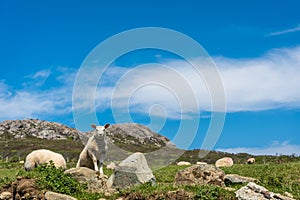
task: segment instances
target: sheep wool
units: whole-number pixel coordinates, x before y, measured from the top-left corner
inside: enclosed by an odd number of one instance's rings
[[[64,169],[66,169],[66,162],[64,158],[61,154],[45,149],[39,149],[41,150],[36,150],[27,155],[26,158],[24,166],[25,170],[31,170],[40,165],[44,163],[48,163],[51,161],[53,161],[55,167],[57,168],[61,167]]]

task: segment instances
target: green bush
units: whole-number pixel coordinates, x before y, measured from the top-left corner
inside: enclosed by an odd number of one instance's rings
[[[64,174],[64,172],[62,168],[56,168],[53,163],[54,162],[50,162],[50,164],[44,164],[39,166],[32,171],[30,172],[26,172],[22,170],[20,171],[18,175],[25,176],[32,178],[37,178],[37,187],[40,189],[45,189],[60,193],[71,195],[83,193],[87,186],[85,185],[80,184],[77,180],[73,179],[70,174]]]

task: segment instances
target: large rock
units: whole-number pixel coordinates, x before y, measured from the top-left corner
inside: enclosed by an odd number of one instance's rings
[[[225,174],[222,170],[212,165],[194,165],[178,172],[177,173],[175,177],[175,185],[185,185],[183,184],[192,185],[198,185],[211,184],[221,186],[225,186],[223,179]]]
[[[257,179],[249,177],[242,176],[235,174],[227,174],[226,176],[225,174],[224,181],[227,185],[227,183],[234,184],[246,183],[251,182],[256,182],[257,180]]]
[[[116,167],[114,172],[109,179],[107,183],[108,187],[119,188],[127,188],[136,185],[143,184],[149,182],[153,185],[157,182],[151,170],[148,165],[145,157],[143,153],[138,152],[131,155],[124,160]]]
[[[236,196],[238,200],[293,200],[293,198],[291,198],[275,193],[271,192],[265,188],[252,182],[250,182],[245,186],[236,191]]]
[[[86,189],[90,192],[94,192],[98,193],[107,191],[110,189],[108,188],[107,187],[107,177],[95,171],[85,167],[81,167],[77,168],[72,168],[64,172],[70,174],[71,174],[73,178],[80,182],[80,183],[87,184],[88,189]]]
[[[75,200],[77,199],[68,195],[57,193],[49,191],[48,190],[45,194],[45,199],[48,200]]]
[[[231,167],[233,165],[233,161],[232,158],[228,157],[223,157],[225,158],[222,158],[216,161],[215,166],[218,167]]]

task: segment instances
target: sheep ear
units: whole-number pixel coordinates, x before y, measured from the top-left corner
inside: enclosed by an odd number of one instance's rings
[[[110,125],[111,124],[105,124],[104,128],[107,129]]]
[[[95,124],[91,124],[91,126],[92,128],[96,129],[96,125]]]

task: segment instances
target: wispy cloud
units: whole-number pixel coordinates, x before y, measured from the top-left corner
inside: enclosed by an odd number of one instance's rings
[[[50,70],[43,70],[31,75],[26,77],[27,82],[23,83],[24,88],[16,90],[12,89],[15,87],[7,85],[4,80],[0,82],[1,87],[0,92],[0,114],[1,112],[0,120],[14,119],[33,118],[47,118],[53,116],[63,115],[71,113],[71,106],[72,84],[58,81],[58,86],[51,88],[45,90],[38,87],[34,81],[34,80],[42,78],[43,79],[47,78],[50,74]],[[71,74],[63,74],[57,71],[52,75],[59,76],[68,76]],[[35,85],[31,88],[30,84]],[[74,81],[74,75],[73,78]]]
[[[97,111],[101,112],[106,109],[116,108],[120,111],[130,110],[131,114],[138,113],[148,115],[149,111],[154,115],[158,116],[162,115],[177,119],[183,117],[198,117],[198,113],[204,111],[213,111],[210,93],[204,80],[185,62],[181,60],[174,60],[165,62],[158,66],[150,65],[132,69],[115,66],[109,67],[97,85],[92,85],[88,82],[90,77],[97,78],[95,73],[89,71],[85,79],[87,87],[80,91],[81,103],[77,109],[93,107],[90,102],[95,103]],[[300,108],[300,47],[271,50],[261,57],[248,59],[235,59],[223,57],[217,57],[213,58],[219,70],[225,88],[227,112],[254,111],[282,108]],[[73,86],[76,74],[76,69],[60,68],[54,68],[50,70],[40,70],[24,80],[25,87],[17,90],[12,86],[6,84],[4,80],[0,81],[0,120],[19,118],[63,115],[71,112]],[[35,84],[35,78],[47,79],[51,77],[51,85],[47,87],[27,87],[30,84]],[[94,96],[88,96],[88,91],[96,91]],[[195,58],[196,63],[202,61]],[[57,81],[53,85],[53,80]]]
[[[280,31],[273,32],[268,35],[269,36],[274,36],[281,35],[294,32],[300,31],[300,24],[296,26],[296,27]]]
[[[247,153],[253,155],[291,155],[293,154],[300,155],[300,146],[291,144],[290,143],[286,141],[282,142],[274,141],[271,145],[263,147],[241,147],[233,148],[215,149],[218,151],[233,153]]]
[[[150,66],[133,69],[126,69],[118,67],[110,67],[104,77],[102,86],[98,87],[95,99],[97,109],[109,109],[111,105],[126,110],[129,106],[132,112],[146,113],[154,105],[160,105],[169,113],[170,118],[179,118],[181,113],[186,116],[192,115],[200,110],[203,111],[212,111],[210,91],[207,88],[205,81],[185,62],[181,60],[173,60],[162,64],[170,68]],[[236,59],[221,57],[217,57],[213,58],[218,68],[222,78],[226,95],[226,102],[227,112],[252,111],[256,111],[283,108],[300,108],[300,47],[295,48],[285,48],[272,50],[258,58],[244,59]],[[157,115],[166,113],[157,112]]]

